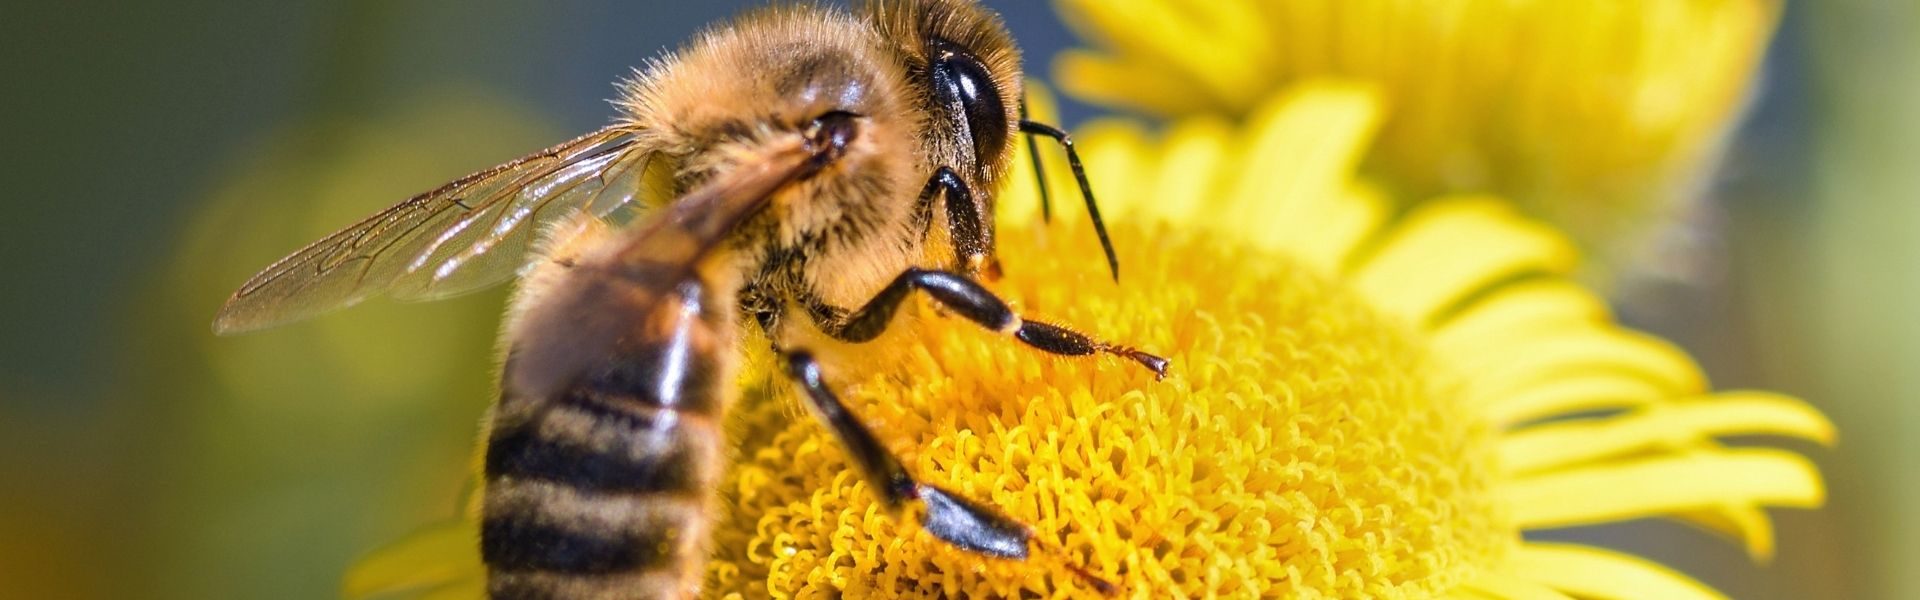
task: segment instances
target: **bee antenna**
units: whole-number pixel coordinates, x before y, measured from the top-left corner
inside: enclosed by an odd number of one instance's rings
[[[1059,128],[1029,120],[1021,119],[1020,130],[1029,135],[1039,135],[1051,138],[1063,146],[1068,157],[1069,164],[1081,191],[1093,225],[1102,245],[1113,278],[1117,283],[1118,273],[1118,263],[1116,254],[1105,227],[1082,164],[1070,135]],[[1043,181],[1042,190],[1046,189]],[[1043,208],[1045,196],[1043,192]]]
[[[1043,222],[1050,223],[1051,219],[1051,195],[1046,176],[1044,164],[1039,154],[1038,144],[1033,134],[1024,135],[1026,141],[1037,184],[1042,214]],[[1024,132],[1026,122],[1030,122],[1027,100],[1024,94],[1020,101],[1020,120]]]

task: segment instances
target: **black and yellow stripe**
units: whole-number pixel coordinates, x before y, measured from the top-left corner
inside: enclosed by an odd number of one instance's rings
[[[610,321],[625,324],[609,352],[591,352],[549,397],[531,397],[527,388],[516,384],[520,347],[510,350],[501,402],[496,408],[484,466],[487,485],[482,513],[481,552],[489,571],[489,595],[496,599],[610,599],[681,598],[697,588],[707,552],[705,542],[724,449],[719,421],[730,393],[723,342],[731,333],[732,307],[696,281],[661,289],[660,282],[641,277],[619,279],[612,294],[625,300],[609,306],[571,306],[580,310],[634,310]]]

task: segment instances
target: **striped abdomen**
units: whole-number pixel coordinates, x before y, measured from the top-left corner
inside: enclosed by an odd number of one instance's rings
[[[551,598],[625,599],[690,597],[702,580],[712,500],[723,465],[720,419],[731,392],[729,362],[719,352],[730,350],[731,310],[723,294],[711,294],[696,280],[669,290],[650,290],[632,280],[589,282],[558,310],[576,312],[565,327],[551,327],[513,341],[487,447],[481,552],[489,571],[488,592],[494,599]],[[551,378],[551,384],[525,384]]]

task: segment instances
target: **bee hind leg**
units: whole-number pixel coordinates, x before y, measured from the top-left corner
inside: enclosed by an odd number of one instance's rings
[[[932,485],[916,481],[898,460],[851,411],[844,406],[824,381],[820,366],[810,353],[800,350],[784,353],[787,371],[805,394],[810,411],[827,424],[890,510],[897,511],[914,502],[922,503],[927,511],[921,525],[937,538],[964,550],[999,558],[1026,559],[1033,532],[1024,525],[988,507]]]
[[[820,366],[810,353],[803,350],[783,351],[787,374],[793,378],[805,396],[810,411],[831,429],[888,509],[896,514],[910,506],[920,507],[918,525],[939,540],[967,552],[998,559],[1027,560],[1036,547],[1032,528],[986,505],[941,487],[916,480],[901,463],[839,399],[825,382]],[[1074,575],[1105,595],[1117,591],[1115,586],[1077,565],[1067,565]]]
[[[924,291],[946,308],[985,327],[1009,334],[1028,346],[1056,355],[1077,356],[1105,353],[1133,360],[1154,372],[1157,378],[1164,378],[1170,363],[1167,359],[1130,347],[1103,342],[1068,328],[1039,321],[1022,319],[1002,300],[978,283],[962,275],[946,271],[909,268],[883,289],[863,307],[851,313],[815,302],[805,303],[814,319],[825,333],[843,341],[862,342],[876,338],[890,322],[894,313],[910,292],[917,290]]]

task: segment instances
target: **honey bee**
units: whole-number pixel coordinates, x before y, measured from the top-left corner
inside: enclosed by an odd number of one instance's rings
[[[700,587],[724,453],[720,419],[733,399],[738,322],[764,329],[809,410],[829,427],[885,506],[949,545],[985,557],[1025,561],[1038,547],[1029,528],[990,507],[916,478],[837,397],[792,327],[801,318],[831,338],[861,343],[878,337],[911,292],[922,291],[946,310],[1049,354],[1076,356],[1115,355],[1165,375],[1166,359],[1017,314],[978,281],[998,277],[993,200],[1021,135],[1051,138],[1064,147],[1116,279],[1119,270],[1071,140],[1062,130],[1026,119],[1018,50],[997,15],[967,0],[872,0],[856,11],[802,5],[760,9],[705,33],[622,82],[616,124],[403,201],[280,260],[245,283],[220,311],[214,326],[222,334],[257,329],[315,315],[383,293],[404,299],[438,299],[523,276],[504,328],[501,391],[486,432],[480,549],[492,598],[675,598],[693,595]],[[1109,585],[1075,568],[1098,588]]]

